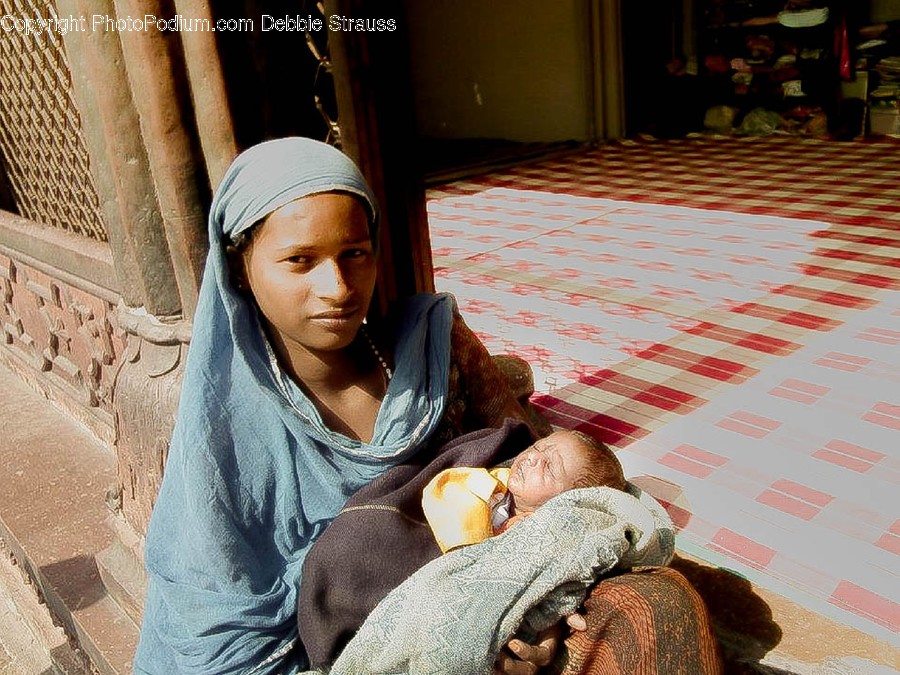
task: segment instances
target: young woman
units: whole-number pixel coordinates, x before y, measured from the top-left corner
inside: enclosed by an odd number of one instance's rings
[[[413,297],[377,327],[365,324],[374,289],[378,212],[374,197],[353,162],[334,148],[309,139],[291,138],[262,143],[241,154],[227,172],[214,198],[209,223],[210,247],[166,470],[147,536],[145,557],[150,581],[134,672],[159,674],[186,673],[296,673],[308,665],[296,628],[297,589],[306,552],[351,494],[391,466],[473,429],[499,426],[506,417],[525,418],[486,351],[461,320],[449,295],[428,295]],[[534,647],[513,640],[497,668],[505,674],[533,673],[559,652],[556,633]]]

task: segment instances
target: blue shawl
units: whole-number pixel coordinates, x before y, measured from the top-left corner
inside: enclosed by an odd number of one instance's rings
[[[355,195],[366,206],[373,229],[378,223],[374,197],[353,162],[334,148],[309,139],[291,138],[263,143],[239,155],[225,176],[212,203],[209,225],[210,244],[164,479],[151,519],[145,546],[149,582],[140,640],[134,664],[135,673],[171,674],[176,673],[288,673],[306,666],[303,650],[295,647],[297,594],[302,564],[312,543],[355,491],[420,448],[441,420],[447,393],[453,300],[447,295],[419,296],[410,301],[398,326],[394,350],[396,369],[377,417],[372,442],[363,443],[327,429],[310,399],[274,365],[254,306],[230,286],[225,246],[254,224],[295,198],[337,190]]]

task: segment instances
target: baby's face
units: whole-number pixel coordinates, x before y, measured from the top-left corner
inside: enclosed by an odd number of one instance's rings
[[[576,482],[588,469],[592,460],[592,452],[578,436],[567,431],[557,431],[538,441],[516,457],[511,466],[508,488],[514,499],[516,513],[532,511],[554,496],[574,487]]]

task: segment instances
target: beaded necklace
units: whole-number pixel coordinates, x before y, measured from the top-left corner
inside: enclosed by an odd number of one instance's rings
[[[364,324],[359,327],[360,328],[360,329],[368,344],[373,354],[383,369],[387,382],[391,381],[393,374],[392,369],[390,368],[371,338]]]

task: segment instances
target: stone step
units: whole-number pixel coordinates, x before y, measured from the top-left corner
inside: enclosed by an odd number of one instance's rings
[[[54,624],[47,608],[40,600],[34,588],[15,563],[6,547],[0,541],[0,673],[10,675],[89,675],[89,667],[83,654],[72,646],[64,631]]]
[[[113,531],[106,522],[110,515],[106,502],[106,491],[117,483],[115,453],[4,366],[0,365],[0,419],[4,420],[4,431],[0,439],[0,538],[39,593],[54,618],[102,675],[124,675],[131,672],[131,662],[138,635],[137,625],[105,589],[96,558],[116,541]]]
[[[146,575],[138,557],[134,553],[118,540],[114,540],[111,546],[97,554],[96,559],[99,573],[106,591],[136,625],[140,624],[142,611],[146,593]]]

